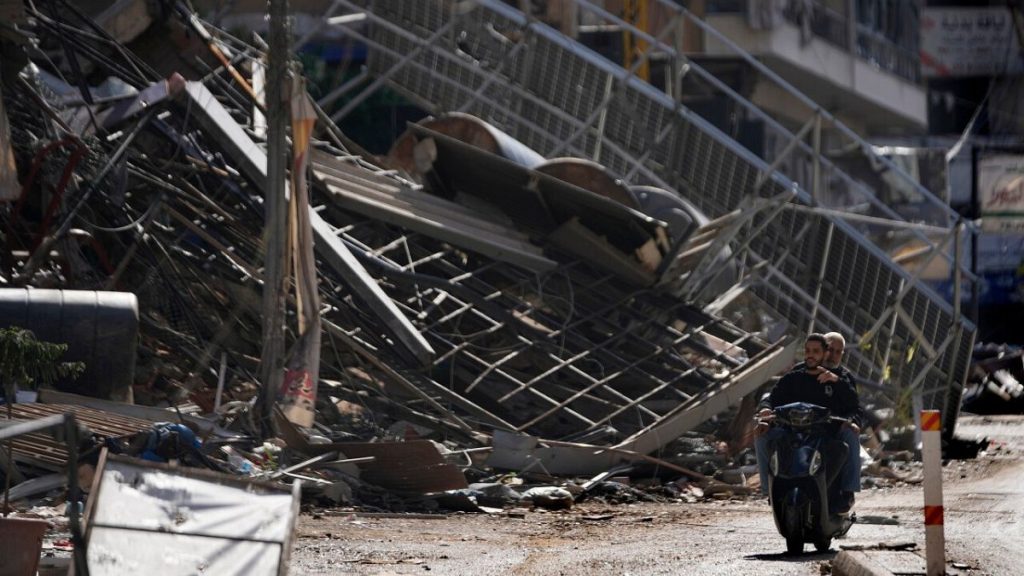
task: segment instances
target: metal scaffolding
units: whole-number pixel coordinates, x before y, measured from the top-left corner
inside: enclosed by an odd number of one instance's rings
[[[431,234],[412,231],[417,225],[412,216],[443,199],[379,193],[397,184],[373,177],[372,171],[319,154],[313,172],[331,201],[320,210],[338,238],[381,278],[382,287],[438,353],[426,371],[398,370],[420,390],[459,406],[481,425],[557,438],[591,437],[646,453],[656,449],[737,402],[790,362],[796,344],[783,340],[773,345],[654,288],[632,287],[576,258],[548,249],[559,264],[536,271],[521,267],[522,255],[509,253],[492,258],[471,250],[477,241],[465,236],[448,244]],[[339,305],[326,318],[373,349],[387,348],[386,337],[374,333],[375,319],[361,319]]]
[[[385,84],[432,112],[466,111],[489,121],[545,156],[567,154],[594,159],[632,184],[649,184],[676,191],[715,219],[740,208],[750,215],[726,237],[741,268],[741,283],[799,330],[830,328],[854,337],[847,363],[852,371],[895,404],[917,395],[925,407],[943,410],[948,433],[953,430],[976,328],[954,307],[893,260],[875,240],[882,229],[917,242],[933,257],[945,260],[969,281],[974,279],[949,247],[958,232],[956,214],[940,199],[912,179],[841,122],[699,18],[669,0],[658,0],[657,5],[673,15],[660,30],[644,31],[588,0],[574,2],[579,13],[634,34],[643,50],[627,69],[498,0],[462,2],[378,0],[364,3],[336,0],[324,20],[341,10],[366,12],[366,28],[344,27],[344,32],[369,46],[369,84],[362,86],[352,101],[360,101]],[[731,88],[728,84],[681,50],[681,21],[733,51],[736,58],[792,96],[795,103],[810,110],[806,124],[795,133]],[[906,222],[868,185],[848,175],[820,148],[824,129],[842,136],[850,146],[903,182],[925,205],[924,227]],[[688,106],[688,97],[697,89],[728,99],[738,111],[763,123],[767,132],[783,144],[780,151],[755,154]],[[670,63],[664,92],[637,77],[636,71],[654,56]],[[713,294],[689,291],[695,304],[712,305]],[[778,206],[757,205],[758,214],[749,213],[756,201],[772,201]],[[838,200],[824,193],[834,188],[845,192]]]

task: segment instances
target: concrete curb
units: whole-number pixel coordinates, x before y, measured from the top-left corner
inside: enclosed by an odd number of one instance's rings
[[[927,572],[925,559],[915,551],[903,549],[882,548],[866,550],[843,550],[833,559],[832,570],[833,576],[925,576]]]
[[[863,551],[848,551],[844,550],[839,553],[832,562],[832,576],[893,576],[893,573],[877,562],[872,559],[868,554]]]

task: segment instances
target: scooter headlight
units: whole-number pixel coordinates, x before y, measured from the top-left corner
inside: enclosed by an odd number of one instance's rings
[[[773,476],[778,476],[779,463],[778,452],[774,450],[771,455],[769,465],[770,463],[770,469]]]
[[[808,471],[810,475],[814,475],[819,469],[821,465],[822,461],[821,453],[815,449],[810,462]]]

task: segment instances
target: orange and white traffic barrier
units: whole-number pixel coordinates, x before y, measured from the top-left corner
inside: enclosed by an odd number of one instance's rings
[[[939,410],[921,410],[920,417],[924,479],[923,485],[924,495],[924,512],[926,555],[926,576],[943,576],[945,572],[944,533],[944,519],[942,487],[941,419]]]

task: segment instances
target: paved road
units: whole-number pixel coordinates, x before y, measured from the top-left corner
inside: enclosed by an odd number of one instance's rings
[[[965,564],[972,569],[962,571],[969,574],[998,576],[1024,574],[1024,444],[1024,416],[985,417],[965,416],[958,421],[957,436],[968,439],[987,437],[993,442],[991,448],[977,459],[949,462],[944,469],[944,495],[947,560]],[[860,543],[867,544],[888,538],[914,541],[923,549],[924,531],[921,507],[923,503],[920,487],[905,487],[870,493],[857,506],[859,514],[898,516],[901,524],[895,527],[883,526],[856,526],[846,544]]]
[[[819,575],[821,563],[831,559],[831,553],[797,558],[783,557],[784,541],[776,535],[766,507],[753,503],[728,502],[700,504],[647,504],[632,506],[591,507],[567,513],[529,513],[525,519],[475,515],[453,516],[445,520],[412,520],[341,518],[304,519],[293,563],[294,574],[425,574],[457,574],[584,575],[605,574],[727,576],[746,574],[783,575]],[[615,514],[612,519],[587,521],[583,515]]]
[[[442,520],[374,519],[341,516],[303,517],[293,555],[292,574],[459,574],[582,575],[609,574],[721,576],[758,575],[801,576],[821,575],[835,553],[783,556],[784,541],[777,535],[765,502],[746,500],[694,504],[584,505],[566,513],[529,512],[523,520],[504,516],[454,515]],[[971,566],[970,576],[1021,574],[1024,566],[1024,493],[1020,479],[1024,475],[1024,417],[986,419],[963,417],[958,428],[960,437],[987,436],[1001,447],[975,460],[951,463],[945,468],[948,559]],[[864,491],[857,502],[858,515],[897,519],[899,525],[855,524],[847,538],[832,546],[876,546],[883,543],[914,542],[923,547],[922,497],[920,485]],[[583,517],[611,514],[611,519],[588,520]]]

